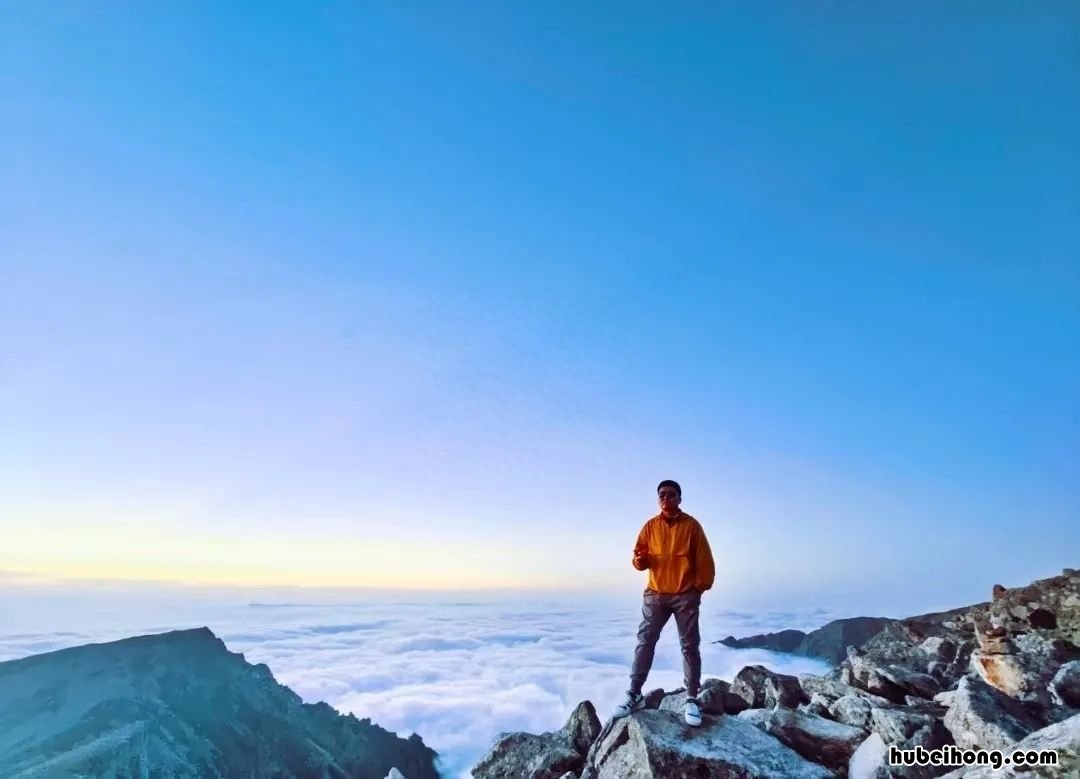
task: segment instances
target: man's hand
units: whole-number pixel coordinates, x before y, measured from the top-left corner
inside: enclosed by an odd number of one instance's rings
[[[645,571],[648,567],[648,558],[647,554],[635,554],[632,563],[634,568],[640,571]]]

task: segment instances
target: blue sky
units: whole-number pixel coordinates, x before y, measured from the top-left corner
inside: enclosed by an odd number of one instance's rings
[[[0,216],[5,243],[0,305],[0,519],[11,542],[0,549],[0,569],[32,575],[299,585],[638,587],[628,553],[661,478],[679,478],[718,555],[718,591],[737,597],[840,599],[851,588],[921,587],[919,600],[944,607],[1075,564],[1080,541],[1080,153],[1080,11],[1064,5],[982,8],[722,7],[550,3],[526,9],[487,4],[412,5],[111,6],[25,4],[3,10],[0,127]]]

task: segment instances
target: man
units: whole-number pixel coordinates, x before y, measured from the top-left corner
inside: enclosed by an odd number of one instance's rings
[[[647,521],[638,536],[634,549],[632,564],[639,571],[649,570],[648,586],[644,593],[642,616],[626,700],[614,711],[615,718],[624,717],[644,706],[642,691],[653,661],[656,642],[670,617],[674,615],[680,640],[687,697],[684,714],[687,725],[698,726],[702,723],[698,699],[701,671],[699,617],[701,594],[713,586],[715,575],[714,561],[705,533],[696,519],[680,510],[682,495],[680,484],[666,479],[657,488],[660,513]]]

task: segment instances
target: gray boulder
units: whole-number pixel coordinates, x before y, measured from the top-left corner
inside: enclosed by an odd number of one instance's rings
[[[731,716],[705,717],[700,727],[690,728],[670,712],[645,710],[615,721],[594,746],[582,774],[582,779],[733,779],[823,779],[834,775],[828,769],[807,760],[791,749],[742,719]]]
[[[829,706],[828,710],[830,717],[838,722],[867,731],[869,730],[872,712],[874,707],[868,699],[862,696],[854,694],[847,694],[837,699]]]
[[[471,771],[475,779],[500,779],[511,776],[527,779],[559,779],[569,772],[574,773],[581,770],[590,747],[601,731],[601,726],[591,701],[582,701],[575,709],[561,730],[537,735],[521,732],[505,734],[499,737],[489,751]]]
[[[962,748],[1001,749],[1006,750],[1038,729],[1042,724],[1030,709],[977,678],[965,677],[960,681],[944,719],[944,724],[951,734],[956,744]]]
[[[793,706],[810,701],[809,697],[804,693],[797,677],[774,672],[761,665],[743,667],[736,675],[731,685],[731,692],[743,698],[752,709],[775,705],[782,700],[787,701]],[[767,680],[772,682],[772,691],[771,696],[766,684]]]
[[[964,767],[944,775],[949,779],[1002,779],[1006,777],[1022,777],[1026,779],[1073,779],[1080,775],[1080,714],[1034,732],[1015,744],[1012,748],[1020,750],[1056,750],[1059,764],[1034,767],[1003,766],[1000,770],[989,767]]]
[[[759,710],[764,713],[747,716],[747,711],[739,716],[785,744],[807,759],[834,769],[846,766],[853,753],[865,737],[865,732],[858,728],[802,711],[779,707],[769,710]]]

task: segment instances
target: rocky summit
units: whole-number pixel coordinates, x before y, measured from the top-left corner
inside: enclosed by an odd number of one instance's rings
[[[129,777],[208,777],[356,779],[436,779],[435,754],[417,735],[404,740],[365,719],[342,715],[324,703],[306,704],[291,690],[276,682],[266,665],[251,665],[205,628],[130,638],[115,642],[82,646],[0,663],[0,775],[7,779],[45,779],[49,777],[94,777],[98,779],[125,779]]]
[[[562,730],[538,736],[520,733],[503,734],[473,771],[474,779],[681,779],[716,779],[848,777],[852,779],[927,779],[944,775],[952,779],[990,779],[998,777],[1080,777],[1080,572],[1068,568],[1060,575],[1015,588],[992,585],[990,601],[948,611],[858,627],[832,670],[823,676],[778,674],[761,665],[745,666],[732,680],[706,679],[699,697],[704,717],[700,728],[687,727],[681,715],[685,692],[654,690],[646,696],[646,709],[602,725],[590,701],[580,703]],[[961,749],[1012,751],[1016,749],[1057,750],[1059,764],[1025,769],[939,766],[895,766],[888,763],[889,748],[933,750],[954,745]],[[805,634],[784,634],[789,651],[806,651]],[[762,637],[751,637],[750,645],[760,646]],[[842,636],[845,630],[831,630],[828,637]]]

